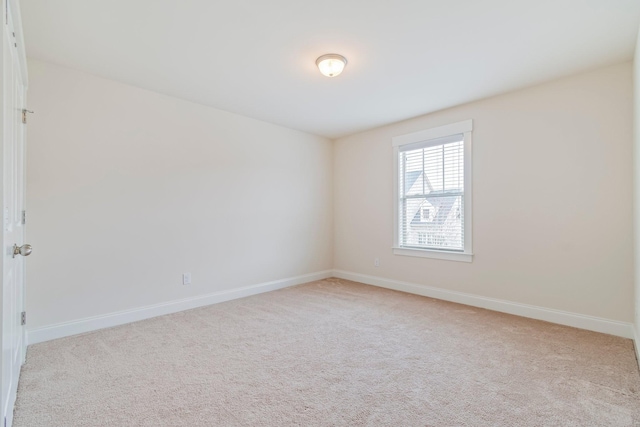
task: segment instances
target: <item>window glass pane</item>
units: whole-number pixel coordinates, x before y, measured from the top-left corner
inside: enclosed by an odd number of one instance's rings
[[[432,145],[399,153],[400,193],[400,245],[406,247],[427,248],[460,251],[464,250],[464,142],[460,140],[437,145]]]

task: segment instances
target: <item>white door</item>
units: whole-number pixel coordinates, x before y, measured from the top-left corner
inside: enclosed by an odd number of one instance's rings
[[[25,204],[25,125],[23,121],[23,110],[25,106],[25,88],[13,22],[11,18],[10,6],[8,6],[3,37],[3,158],[2,162],[3,220],[3,245],[4,249],[2,267],[3,284],[2,289],[2,404],[3,426],[11,426],[19,376],[26,349],[25,332],[22,322],[22,313],[24,309],[24,288],[25,268],[24,257],[31,249],[24,244],[25,232],[23,212]],[[22,249],[22,254],[14,252],[14,245]]]

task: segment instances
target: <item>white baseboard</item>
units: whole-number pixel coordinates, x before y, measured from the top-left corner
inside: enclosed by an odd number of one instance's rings
[[[115,326],[213,304],[284,288],[331,277],[335,277],[381,287],[482,308],[613,335],[634,339],[636,351],[640,361],[640,331],[635,330],[633,324],[574,313],[518,303],[448,290],[444,289],[339,270],[323,271],[210,294],[148,306],[46,326],[27,331],[27,343],[32,344]]]
[[[636,338],[636,351],[640,343],[634,332],[633,324],[558,310],[529,305],[448,290],[429,286],[410,283],[345,271],[339,270],[333,270],[334,277],[350,280],[371,285],[400,291],[491,310],[554,323],[603,333],[632,339]]]
[[[327,278],[332,277],[332,270],[318,272],[239,288],[222,291],[200,296],[178,300],[117,312],[52,325],[34,329],[27,331],[27,341],[29,345],[64,337],[120,325],[159,316],[236,299],[284,288]]]
[[[636,325],[634,328],[634,346],[636,353],[636,362],[637,360],[639,371],[640,369],[640,328],[639,330],[640,325]]]

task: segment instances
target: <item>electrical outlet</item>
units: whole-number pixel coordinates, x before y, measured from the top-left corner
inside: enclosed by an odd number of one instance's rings
[[[374,265],[375,267],[379,267],[380,266],[380,262],[379,258],[375,258],[374,261]]]
[[[183,285],[187,285],[191,284],[191,273],[183,273],[182,278]]]

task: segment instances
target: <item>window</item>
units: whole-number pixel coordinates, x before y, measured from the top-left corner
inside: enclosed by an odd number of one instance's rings
[[[394,190],[395,221],[394,228],[394,254],[399,255],[418,256],[472,262],[471,241],[471,141],[472,121],[470,120],[393,138],[395,183]]]
[[[419,232],[418,235],[418,243],[421,244],[426,244],[427,240],[427,233],[423,232]]]
[[[421,221],[424,222],[428,222],[430,218],[430,208],[426,207],[423,206],[421,209]]]

